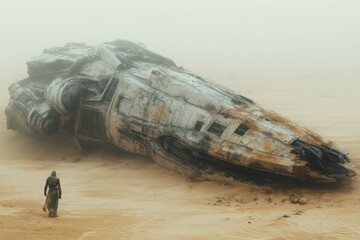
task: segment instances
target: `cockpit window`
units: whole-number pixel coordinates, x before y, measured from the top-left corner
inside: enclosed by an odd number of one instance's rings
[[[200,131],[204,123],[201,121],[197,121],[194,127],[194,130],[199,131]]]
[[[235,131],[235,133],[241,136],[242,136],[248,131],[249,127],[245,126],[247,125],[241,124],[239,126]]]
[[[215,122],[214,121],[208,129],[208,132],[212,133],[218,136],[221,136],[224,131],[226,127],[219,124]]]

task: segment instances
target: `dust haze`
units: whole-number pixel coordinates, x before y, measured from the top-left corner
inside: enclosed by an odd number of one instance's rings
[[[289,239],[356,239],[360,234],[360,212],[358,208],[360,196],[359,179],[341,186],[325,187],[297,186],[260,186],[246,182],[196,182],[153,164],[149,159],[105,148],[96,149],[90,153],[79,153],[68,135],[46,139],[34,139],[6,129],[5,109],[8,98],[7,86],[26,77],[26,62],[46,48],[63,45],[68,42],[82,42],[93,45],[117,39],[125,39],[144,43],[148,48],[174,60],[178,64],[250,98],[267,108],[274,110],[336,142],[349,152],[353,167],[360,173],[360,27],[360,1],[309,0],[297,1],[281,0],[217,1],[213,0],[149,1],[54,1],[36,0],[32,1],[0,0],[0,174],[0,239],[47,239],[51,237],[58,239]],[[42,190],[45,179],[54,168],[63,182],[63,195],[59,207],[59,218],[50,219],[40,210],[44,200]],[[292,204],[290,200],[295,197],[307,198],[307,205]]]
[[[84,42],[90,44],[96,44],[120,38],[141,42],[156,51],[172,58],[179,64],[206,73],[210,70],[223,73],[224,71],[245,74],[260,74],[307,73],[337,71],[360,71],[360,30],[358,26],[360,19],[358,12],[360,5],[358,1],[325,1],[316,0],[294,1],[278,0],[272,1],[262,0],[254,1],[220,0],[144,1],[92,1],[12,1],[2,0],[0,9],[1,51],[2,74],[9,67],[23,66],[24,62],[47,47],[60,46],[67,42]]]

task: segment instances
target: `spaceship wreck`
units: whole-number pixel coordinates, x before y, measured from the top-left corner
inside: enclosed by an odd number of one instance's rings
[[[63,130],[71,132],[80,147],[90,144],[110,144],[129,152],[144,155],[149,155],[153,161],[164,167],[189,175],[206,174],[226,168],[232,170],[235,175],[248,171],[256,171],[286,176],[305,181],[337,182],[349,179],[357,174],[351,169],[344,166],[350,161],[347,154],[332,142],[324,140],[321,136],[271,111],[266,110],[251,100],[230,90],[209,81],[189,71],[177,66],[173,61],[149,50],[142,44],[124,40],[117,40],[96,46],[74,43],[67,44],[63,47],[54,47],[47,50],[27,63],[29,77],[9,86],[10,99],[6,110],[7,128],[33,135],[51,136]]]

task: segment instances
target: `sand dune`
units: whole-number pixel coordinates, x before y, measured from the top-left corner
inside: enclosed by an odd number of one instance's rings
[[[34,139],[12,131],[7,131],[5,117],[0,114],[0,239],[120,239],[338,239],[357,239],[360,235],[360,195],[359,180],[355,179],[350,183],[340,185],[320,186],[298,185],[278,183],[262,186],[250,182],[228,181],[224,182],[210,181],[195,181],[160,167],[147,158],[129,154],[107,147],[99,147],[85,153],[78,152],[73,143],[71,137],[65,133],[55,137]],[[260,76],[209,76],[221,84],[232,88],[268,108],[284,114],[299,123],[338,143],[351,153],[352,164],[360,174],[360,111],[358,105],[360,101],[360,74],[331,73],[326,75],[281,76],[276,77]],[[54,168],[62,180],[63,197],[60,201],[59,218],[49,218],[41,209],[44,199],[42,194],[44,181]],[[6,82],[1,84],[0,110],[3,114],[7,99]],[[306,205],[291,203],[292,198],[306,198]]]

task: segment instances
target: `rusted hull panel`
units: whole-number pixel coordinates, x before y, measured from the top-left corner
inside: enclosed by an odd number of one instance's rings
[[[62,129],[73,132],[78,144],[111,144],[130,152],[149,156],[160,165],[188,175],[209,174],[225,168],[235,170],[241,168],[288,176],[303,180],[320,181],[338,181],[350,178],[357,173],[343,166],[350,159],[335,145],[313,132],[296,124],[274,112],[266,110],[249,99],[211,82],[187,70],[177,67],[173,61],[148,50],[143,45],[124,40],[117,40],[94,47],[83,44],[68,44],[61,48],[48,49],[28,63],[29,78],[12,85],[9,89],[11,98],[6,111],[8,122],[8,128],[33,134],[51,135]],[[237,174],[243,174],[242,170]]]

